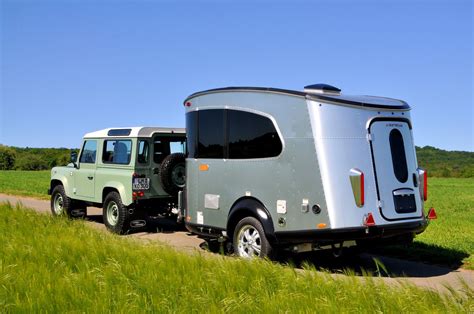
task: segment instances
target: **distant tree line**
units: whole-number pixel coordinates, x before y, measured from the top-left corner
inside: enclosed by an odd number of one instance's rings
[[[71,149],[63,148],[23,148],[2,146],[0,143],[0,170],[48,170],[55,166],[69,164]],[[427,169],[429,177],[461,177],[470,178],[474,177],[474,152],[456,151],[446,151],[430,146],[416,147],[417,155],[419,166]],[[73,149],[77,152],[79,150]]]
[[[27,148],[9,147],[0,145],[0,170],[48,170],[55,166],[69,164],[71,149],[63,148]],[[75,151],[79,151],[76,148]]]
[[[422,147],[416,147],[417,157],[419,166],[428,170],[428,176],[435,177],[459,177],[470,178],[474,177],[474,152],[458,151],[447,151],[430,146],[426,146]]]

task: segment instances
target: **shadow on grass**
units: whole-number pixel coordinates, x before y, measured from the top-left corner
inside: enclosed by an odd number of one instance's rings
[[[335,257],[330,250],[301,253],[292,253],[284,251],[280,252],[275,262],[285,265],[290,265],[297,268],[313,268],[320,271],[325,271],[338,274],[349,274],[359,276],[368,275],[386,277],[416,277],[425,278],[445,275],[460,267],[463,259],[470,256],[464,252],[448,249],[433,245],[428,245],[420,243],[415,243],[412,247],[392,246],[364,252],[360,252],[357,248],[346,248],[341,256]],[[215,253],[219,253],[219,246],[215,244],[203,247]]]
[[[467,252],[453,249],[445,248],[437,245],[421,243],[422,242],[414,242],[413,244],[407,247],[394,245],[381,248],[376,248],[369,251],[370,253],[392,257],[417,262],[433,264],[452,269],[457,269],[463,265],[463,260],[470,256]]]

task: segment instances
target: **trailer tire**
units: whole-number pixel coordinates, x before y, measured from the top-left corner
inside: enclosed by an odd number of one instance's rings
[[[103,205],[103,219],[104,223],[108,230],[114,233],[119,234],[124,234],[128,232],[130,228],[130,215],[127,207],[122,204],[121,198],[118,192],[114,191],[109,192],[105,198]]]
[[[179,191],[183,190],[185,183],[185,158],[184,154],[180,153],[175,153],[167,156],[163,161],[160,168],[160,178],[164,191],[173,196],[177,196]]]
[[[238,222],[235,228],[233,236],[233,245],[235,254],[240,257],[247,258],[254,258],[258,257],[263,258],[273,258],[273,249],[265,234],[263,227],[259,220],[253,217],[245,217]]]

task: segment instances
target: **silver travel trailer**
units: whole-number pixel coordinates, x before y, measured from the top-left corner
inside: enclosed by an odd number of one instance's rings
[[[340,248],[351,244],[389,238],[412,242],[414,235],[424,231],[428,222],[423,208],[427,195],[427,173],[418,167],[413,139],[409,106],[404,101],[382,97],[342,95],[338,88],[324,84],[305,86],[304,92],[271,88],[245,87],[233,87],[208,90],[190,95],[185,101],[188,156],[186,160],[186,186],[184,192],[184,215],[187,229],[203,237],[230,240],[237,255],[244,257],[271,256],[277,248],[305,251],[327,248]],[[430,209],[429,216],[434,218],[434,210]]]

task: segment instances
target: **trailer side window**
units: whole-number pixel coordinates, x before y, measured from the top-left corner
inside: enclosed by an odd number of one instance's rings
[[[407,163],[404,145],[403,137],[401,133],[398,129],[393,129],[390,133],[389,137],[392,159],[394,173],[398,181],[402,183],[406,182],[408,178],[408,174]]]
[[[224,110],[203,110],[198,112],[198,141],[197,154],[198,158],[209,158],[224,159],[224,144],[225,140],[224,123]]]
[[[230,159],[248,159],[274,157],[279,155],[282,150],[282,144],[272,121],[268,118],[261,115],[243,111],[232,110],[228,110],[227,119],[228,117],[228,146]]]
[[[198,113],[197,111],[193,111],[186,114],[186,122],[187,144],[187,157],[192,158],[197,158],[197,129]]]

